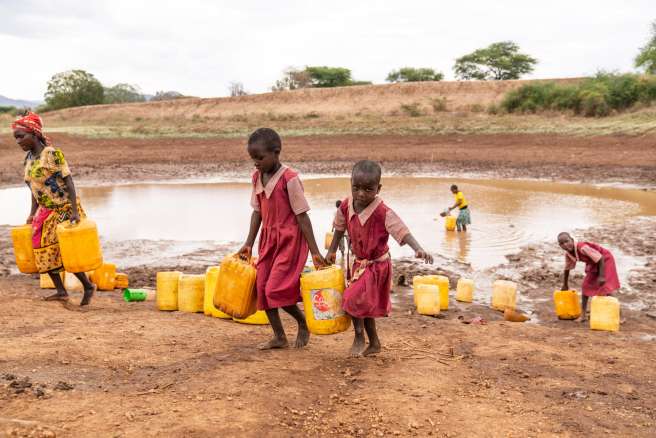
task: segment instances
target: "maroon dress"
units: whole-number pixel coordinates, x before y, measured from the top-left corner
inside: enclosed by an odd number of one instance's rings
[[[354,264],[349,284],[343,295],[343,308],[350,315],[357,318],[373,318],[387,316],[391,310],[391,303],[390,296],[392,281],[392,266],[389,254],[388,239],[391,234],[401,245],[409,230],[398,217],[380,198],[376,198],[372,203],[359,214],[355,213],[351,199],[344,200],[336,214],[334,225],[336,230],[348,231],[353,252],[356,258]]]
[[[283,165],[280,170],[263,187],[259,171],[253,173],[253,190],[251,204],[253,208],[261,213],[262,223],[259,245],[256,282],[258,311],[294,305],[301,300],[300,289],[300,275],[307,261],[309,249],[298,223],[296,216],[310,209],[303,194],[303,188],[297,173]]]
[[[610,295],[620,288],[620,284],[617,272],[614,258],[611,252],[596,243],[588,242],[577,242],[575,245],[574,255],[566,252],[566,270],[574,269],[577,261],[583,261],[586,265],[585,271],[586,273],[582,285],[582,293],[586,296]],[[598,262],[602,257],[604,261],[604,272],[605,282],[601,287],[598,283],[599,271]]]

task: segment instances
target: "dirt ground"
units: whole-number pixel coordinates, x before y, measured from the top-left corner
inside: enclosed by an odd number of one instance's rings
[[[595,332],[580,323],[555,320],[549,297],[559,279],[562,257],[553,243],[535,243],[508,257],[508,263],[489,270],[489,274],[519,282],[522,296],[531,302],[529,323],[510,323],[485,305],[489,291],[480,290],[478,304],[450,303],[450,309],[437,318],[415,315],[408,286],[395,286],[393,316],[378,321],[384,351],[374,358],[347,358],[352,332],[312,337],[307,349],[260,352],[255,347],[270,336],[268,327],[242,325],[197,314],[158,312],[152,302],[124,303],[119,292],[99,292],[87,312],[78,310],[79,294],[74,294],[69,305],[43,302],[36,277],[15,274],[7,226],[0,226],[0,436],[137,436],[481,436],[518,437],[599,435],[637,437],[656,436],[656,346],[656,251],[654,218],[635,218],[628,222],[580,231],[589,239],[613,241],[622,252],[641,261],[629,274],[620,295],[624,322],[619,333]],[[652,190],[656,182],[656,137],[568,137],[533,135],[448,135],[440,136],[360,136],[292,137],[285,141],[283,156],[305,173],[347,172],[354,159],[367,157],[383,161],[387,172],[406,174],[421,172],[633,184]],[[55,133],[52,138],[64,150],[79,184],[104,184],[122,181],[247,175],[250,168],[241,139],[92,139]],[[132,263],[127,270],[134,285],[152,287],[156,270],[175,269],[200,273],[232,248],[200,242],[197,248],[176,258],[159,259],[147,266]],[[22,155],[10,136],[0,136],[0,186],[19,184]],[[111,254],[153,253],[169,244],[163,241],[105,242]],[[427,269],[407,260],[395,260],[395,280],[399,282]],[[431,272],[445,273],[454,284],[461,271],[451,262],[440,260]],[[487,320],[487,325],[463,324],[477,315]],[[288,333],[293,337],[294,324],[285,318]],[[580,273],[572,278],[572,287],[580,286]]]
[[[283,140],[282,160],[307,173],[348,173],[355,160],[366,158],[381,161],[387,173],[435,173],[520,178],[540,178],[570,181],[636,184],[642,186],[656,186],[656,135],[579,137],[531,134],[469,135],[398,136],[360,135],[292,137]],[[110,183],[156,179],[199,178],[217,176],[248,176],[252,166],[245,149],[245,138],[227,139],[214,138],[98,139],[56,133],[51,135],[54,144],[63,150],[72,168],[78,184]],[[0,185],[20,185],[24,155],[10,135],[0,135]]]

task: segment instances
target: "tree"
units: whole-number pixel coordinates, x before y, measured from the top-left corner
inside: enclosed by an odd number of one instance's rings
[[[650,25],[652,26],[651,33],[651,37],[645,46],[641,48],[639,53],[635,59],[635,64],[636,68],[643,68],[647,73],[652,74],[656,74],[656,20]]]
[[[307,71],[298,69],[293,67],[288,67],[283,73],[283,77],[272,86],[272,91],[278,91],[293,90],[312,86],[310,77]]]
[[[240,82],[230,82],[228,88],[231,97],[244,96],[249,94],[244,90],[244,85]]]
[[[433,69],[429,68],[421,68],[405,67],[398,70],[394,70],[388,74],[386,81],[391,82],[410,82],[433,81],[441,81],[444,77],[443,73],[437,72]]]
[[[45,98],[46,106],[48,110],[55,110],[64,108],[88,105],[102,104],[104,100],[104,90],[102,84],[91,74],[83,70],[74,70],[55,74],[48,83]]]
[[[104,103],[109,104],[139,102],[144,102],[146,99],[137,86],[132,85],[125,83],[121,83],[111,87],[104,89]]]
[[[173,100],[186,97],[184,95],[176,91],[157,91],[155,96],[150,100],[153,101],[158,101]]]
[[[305,71],[307,72],[310,78],[312,86],[321,88],[330,87],[336,87],[352,85],[353,82],[351,78],[351,70],[346,68],[322,66],[314,66],[312,67],[306,67]]]
[[[456,60],[454,70],[456,77],[466,80],[474,79],[483,80],[504,80],[519,79],[521,75],[532,72],[538,61],[534,58],[525,54],[519,53],[519,46],[515,43],[511,41],[507,41],[490,44],[487,48],[479,49]]]

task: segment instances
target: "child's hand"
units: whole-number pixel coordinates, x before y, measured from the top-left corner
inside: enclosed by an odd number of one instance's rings
[[[69,222],[72,224],[75,224],[80,222],[80,217],[78,212],[72,212],[71,215]]]
[[[335,264],[336,260],[336,252],[328,252],[325,257],[326,262],[329,264]]]
[[[238,251],[238,253],[237,254],[239,258],[246,261],[250,261],[252,254],[252,250],[251,246],[245,245]]]
[[[319,253],[312,255],[312,259],[315,269],[320,269],[320,268],[329,266],[329,264],[325,258]]]
[[[416,251],[415,256],[417,258],[423,259],[426,263],[433,264],[433,258],[431,254],[420,248]]]

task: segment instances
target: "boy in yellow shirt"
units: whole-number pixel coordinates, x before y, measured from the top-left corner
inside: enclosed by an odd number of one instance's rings
[[[455,199],[455,204],[449,208],[449,212],[457,207],[459,209],[459,213],[456,221],[457,231],[467,231],[467,225],[471,224],[470,212],[468,207],[468,203],[465,198],[463,193],[458,189],[457,185],[452,185],[450,189],[454,195]]]

